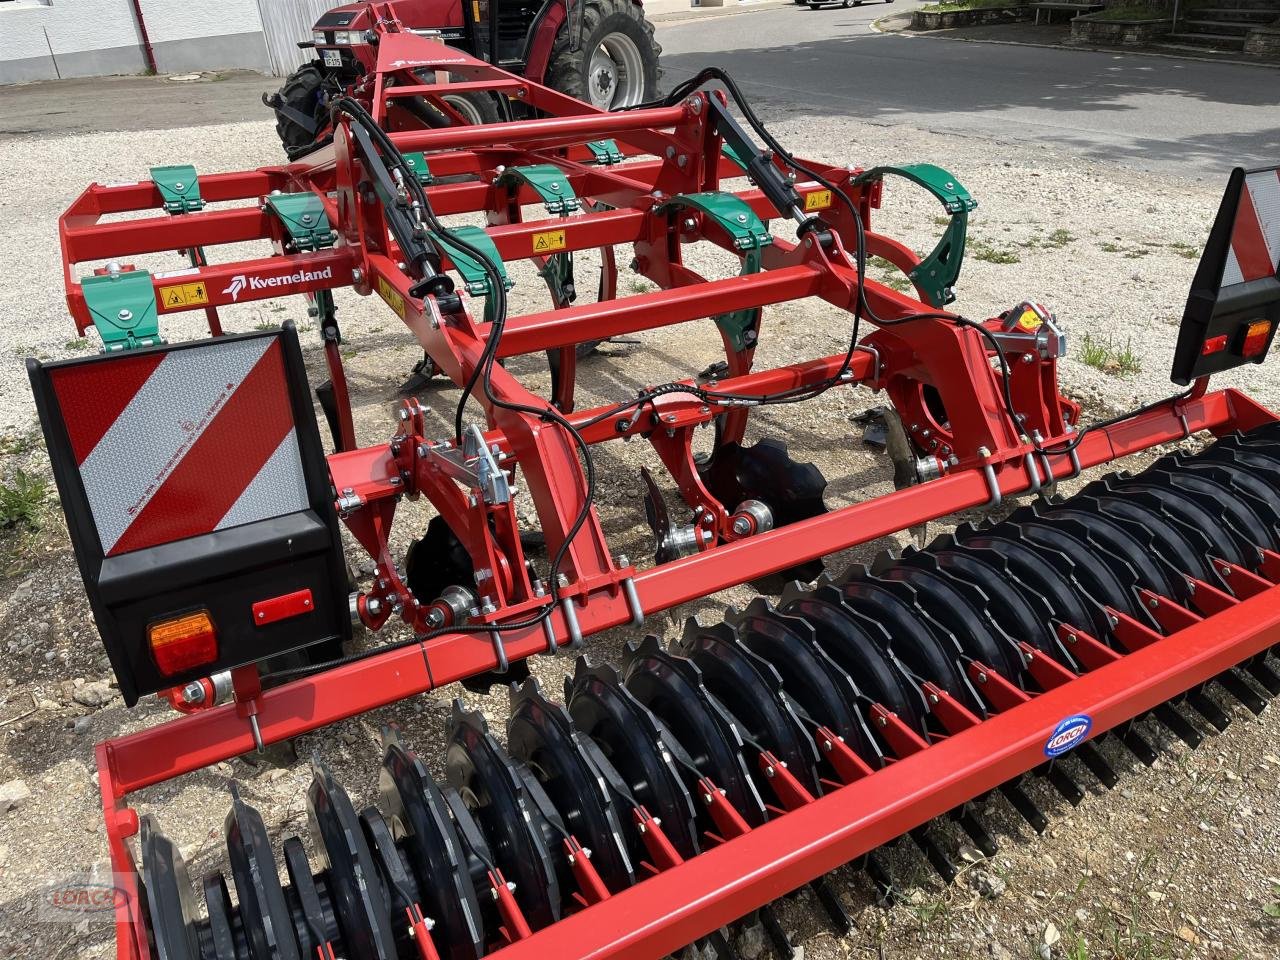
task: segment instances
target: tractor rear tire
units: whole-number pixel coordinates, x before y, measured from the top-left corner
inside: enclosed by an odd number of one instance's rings
[[[317,124],[317,130],[325,125],[319,95],[324,83],[324,76],[317,62],[312,62],[301,67],[286,79],[278,94],[281,100],[288,106],[305,115],[312,116]],[[277,112],[277,132],[287,155],[291,159],[306,153],[320,144],[316,142],[316,130],[309,131],[301,125]]]
[[[629,0],[586,0],[583,12],[582,42],[575,51],[570,49],[570,31],[577,14],[563,24],[553,45],[545,82],[550,87],[598,107],[610,110],[633,106],[655,99],[658,91],[660,46],[655,39],[653,26],[645,17],[642,6]]]

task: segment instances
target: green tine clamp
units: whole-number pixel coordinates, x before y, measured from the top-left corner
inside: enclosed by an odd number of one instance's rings
[[[150,177],[162,196],[165,211],[171,214],[180,214],[199,211],[206,205],[200,195],[197,173],[193,165],[154,166],[150,170]]]
[[[508,167],[495,182],[496,186],[515,188],[525,184],[535,191],[543,202],[548,212],[553,215],[567,215],[579,209],[579,202],[564,172],[550,163],[519,167]]]
[[[471,295],[486,297],[485,320],[491,321],[492,297],[493,292],[490,278],[482,263],[469,252],[464,250],[453,241],[450,234],[479,249],[498,270],[505,288],[509,290],[513,285],[495,245],[487,233],[479,227],[470,225],[451,228],[448,233],[434,234],[435,238],[448,256],[453,266],[463,278],[464,286]]]
[[[772,243],[772,238],[764,224],[747,203],[733,194],[713,191],[676,195],[654,209],[655,214],[673,213],[678,216],[682,210],[693,209],[711,218],[728,234],[734,247],[742,256],[741,276],[756,274],[762,269],[762,250]],[[757,307],[717,315],[713,319],[737,352],[753,348],[757,342],[760,311]]]
[[[81,289],[95,326],[103,342],[103,352],[115,352],[139,347],[160,345],[166,342],[159,336],[157,307],[151,273],[141,270],[113,270],[105,275],[84,277],[81,281]]]
[[[274,192],[266,197],[267,207],[282,223],[290,239],[292,247],[299,252],[316,250],[333,246],[337,239],[337,233],[332,229],[319,196],[311,191],[294,193]]]

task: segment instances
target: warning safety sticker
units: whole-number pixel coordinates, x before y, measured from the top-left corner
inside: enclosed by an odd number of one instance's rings
[[[159,302],[166,310],[172,310],[209,303],[205,282],[190,283],[167,286],[160,288]]]

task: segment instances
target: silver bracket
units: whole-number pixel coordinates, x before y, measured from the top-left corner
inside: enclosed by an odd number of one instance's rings
[[[433,461],[435,465],[454,480],[479,492],[485,503],[492,505],[507,503],[511,498],[510,474],[500,468],[494,451],[487,446],[479,427],[473,423],[464,433],[462,450],[458,449],[451,444],[428,444],[425,449],[425,456]]]

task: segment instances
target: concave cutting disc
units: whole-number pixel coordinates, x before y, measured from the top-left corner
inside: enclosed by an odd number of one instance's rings
[[[507,742],[510,755],[533,772],[563,820],[566,830],[591,852],[590,862],[609,890],[615,893],[635,883],[635,875],[628,852],[623,822],[626,811],[618,809],[629,791],[621,777],[592,740],[578,732],[563,707],[545,698],[535,678],[512,690]]]
[[[484,954],[485,928],[466,852],[442,792],[421,760],[403,744],[397,732],[389,728],[383,731],[384,758],[379,777],[380,793],[395,834],[402,838],[420,889],[422,911],[437,924],[433,939],[444,960],[475,960]]]
[[[236,929],[233,925],[234,912],[229,891],[224,876],[218,871],[205,876],[202,883],[208,921],[202,935],[202,951],[198,956],[209,957],[213,960],[235,960],[248,954],[248,946],[236,938]],[[238,953],[237,944],[242,948]]]
[[[316,757],[313,761],[313,778],[307,793],[308,817],[316,847],[327,868],[327,880],[346,954],[372,960],[395,960],[397,953],[391,924],[390,907],[357,815],[345,790],[338,784],[325,764]]]
[[[823,498],[827,482],[818,468],[812,463],[798,463],[791,458],[785,443],[766,437],[748,448],[736,443],[720,444],[707,463],[699,468],[704,485],[730,512],[745,500],[757,500],[766,504],[772,513],[775,528],[813,517],[828,512]],[[783,578],[810,581],[823,571],[821,560],[812,560],[783,572]]]
[[[745,647],[731,628],[725,622],[703,627],[690,617],[679,644],[682,651],[700,669],[704,685],[744,726],[749,737],[772,751],[814,796],[822,792],[817,769],[820,758],[816,742],[801,720],[777,670]]]
[[[232,876],[238,899],[240,919],[253,957],[258,960],[300,960],[300,950],[294,934],[292,919],[280,881],[268,833],[259,811],[244,802],[232,784],[232,808],[225,821],[225,833]]]
[[[745,749],[736,721],[706,690],[697,667],[688,659],[663,650],[656,637],[648,636],[639,645],[627,644],[622,657],[624,682],[628,690],[673,732],[701,775],[708,778],[723,791],[727,800],[752,827],[765,822],[766,811],[744,758]]]
[[[692,762],[662,722],[640,703],[622,684],[617,672],[609,665],[590,666],[582,656],[576,660],[574,677],[566,680],[565,696],[569,714],[578,730],[595,741],[626,783],[633,797],[654,816],[661,820],[661,829],[683,858],[688,859],[699,852],[696,808],[686,787],[676,756],[692,768]]]
[[[460,701],[454,700],[446,759],[447,776],[468,806],[488,841],[493,860],[508,881],[516,883],[516,900],[527,921],[535,929],[550,925],[561,917],[562,899],[558,864],[566,863],[554,839],[565,835],[557,814],[553,823],[547,819],[548,802],[540,805],[532,790],[539,789],[535,781],[522,778],[514,763],[488,731],[487,723],[479,712],[463,710]]]

